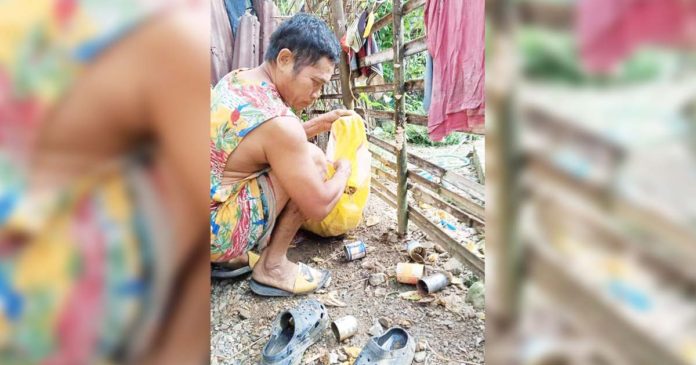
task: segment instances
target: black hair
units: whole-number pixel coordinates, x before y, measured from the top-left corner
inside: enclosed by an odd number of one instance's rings
[[[314,16],[307,13],[299,13],[286,20],[275,30],[271,36],[270,43],[265,53],[265,61],[271,63],[275,63],[277,56],[282,49],[286,48],[292,52],[294,56],[294,71],[299,72],[303,67],[314,64],[319,61],[322,57],[327,57],[332,63],[338,64],[340,55],[340,46],[335,36],[324,21]]]

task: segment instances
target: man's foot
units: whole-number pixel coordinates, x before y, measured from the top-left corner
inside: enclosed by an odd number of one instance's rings
[[[262,284],[290,292],[292,292],[294,288],[295,278],[298,272],[299,265],[290,261],[285,257],[279,260],[274,260],[275,262],[270,263],[266,259],[266,255],[262,255],[262,256],[252,273],[252,279]]]
[[[305,294],[326,286],[330,283],[330,275],[327,271],[314,269],[301,263],[297,264],[290,261],[284,256],[280,259],[276,261],[265,260],[263,255],[252,272],[252,290],[260,295],[273,296],[281,296],[297,294]]]
[[[219,263],[215,263],[215,265],[219,266],[219,267],[227,269],[232,270],[238,269],[248,265],[249,261],[249,257],[247,253],[242,254],[242,255],[227,262]]]

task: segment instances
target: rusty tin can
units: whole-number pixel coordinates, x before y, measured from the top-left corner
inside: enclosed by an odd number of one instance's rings
[[[348,315],[340,318],[332,322],[331,327],[332,331],[338,342],[340,342],[346,339],[351,337],[357,333],[358,327],[358,322],[356,317]]]
[[[367,251],[364,242],[360,241],[356,241],[351,243],[345,244],[344,248],[346,259],[349,261],[351,261],[365,257]]]
[[[398,263],[396,270],[397,280],[402,283],[416,285],[419,279],[423,277],[424,273],[424,265],[420,264],[408,263]]]
[[[419,293],[424,294],[428,294],[436,292],[443,289],[445,287],[450,283],[449,277],[445,274],[440,272],[422,278],[417,282],[416,286]]]

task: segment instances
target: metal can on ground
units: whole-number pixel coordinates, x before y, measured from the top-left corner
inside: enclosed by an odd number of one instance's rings
[[[407,245],[407,250],[409,257],[418,263],[423,263],[426,256],[426,250],[419,241],[409,241]]]
[[[418,281],[424,274],[424,265],[420,264],[408,263],[398,263],[396,270],[397,280],[402,283],[415,285]]]
[[[345,244],[344,248],[346,259],[349,261],[351,261],[365,257],[367,251],[364,242],[360,241],[356,241],[351,243]]]
[[[428,294],[436,292],[443,289],[445,287],[450,283],[449,277],[445,274],[440,272],[426,277],[421,278],[416,284],[418,292],[422,294]]]
[[[351,337],[357,333],[358,326],[358,322],[356,317],[348,315],[340,318],[332,322],[331,327],[332,331],[338,342],[340,342],[346,339]]]

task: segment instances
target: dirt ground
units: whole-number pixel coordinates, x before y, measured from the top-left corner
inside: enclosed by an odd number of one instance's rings
[[[211,364],[257,364],[260,360],[260,353],[268,338],[272,321],[281,312],[308,298],[315,298],[326,304],[332,320],[347,315],[354,315],[359,321],[358,334],[339,344],[328,328],[321,340],[306,351],[301,364],[351,364],[353,359],[349,354],[362,348],[371,336],[368,332],[379,320],[388,325],[399,325],[407,329],[418,345],[417,362],[428,364],[483,364],[484,329],[484,309],[474,309],[465,299],[469,285],[476,280],[469,270],[433,244],[411,222],[409,237],[403,240],[395,236],[396,212],[378,197],[371,193],[363,224],[347,237],[336,239],[322,239],[304,235],[289,252],[290,259],[307,263],[315,267],[329,269],[332,274],[332,283],[326,291],[306,296],[290,298],[265,298],[252,295],[248,285],[248,277],[241,280],[213,281],[211,288]],[[445,270],[453,274],[453,284],[429,298],[403,297],[401,294],[416,290],[414,286],[397,283],[394,272],[397,263],[409,261],[405,248],[406,240],[417,239],[429,248],[428,253],[434,262],[426,265],[426,271]],[[362,239],[369,247],[366,258],[346,263],[343,253],[343,244]],[[374,286],[369,283],[370,274],[386,273],[386,282],[373,281]],[[331,307],[330,302],[346,305]]]

